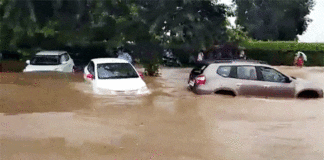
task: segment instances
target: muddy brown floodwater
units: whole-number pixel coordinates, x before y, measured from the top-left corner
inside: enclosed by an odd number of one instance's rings
[[[153,94],[142,96],[125,97],[109,96],[97,96],[92,94],[90,85],[83,81],[82,75],[1,73],[0,82],[0,159],[30,159],[34,160],[55,159],[77,159],[134,160],[217,160],[233,159],[238,160],[267,160],[271,159],[316,160],[323,160],[324,140],[324,99],[305,100],[297,99],[282,99],[243,97],[232,97],[217,95],[195,95],[186,89],[190,68],[175,69],[171,68],[162,68],[162,76],[157,78],[145,77],[145,81]],[[278,68],[286,74],[307,79],[319,83],[324,87],[324,68],[318,67],[306,67],[301,69],[293,67],[279,66]]]

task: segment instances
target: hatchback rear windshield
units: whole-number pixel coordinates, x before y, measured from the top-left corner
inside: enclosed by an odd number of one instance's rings
[[[60,64],[60,56],[56,55],[38,55],[40,56],[35,56],[35,57],[31,59],[30,64],[35,65],[56,65]]]
[[[128,63],[108,63],[104,64],[98,64],[97,66],[98,78],[101,79],[110,79],[127,78],[137,78],[139,77],[137,73],[132,66]]]

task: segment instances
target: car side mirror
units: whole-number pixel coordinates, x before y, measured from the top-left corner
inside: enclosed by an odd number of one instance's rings
[[[286,77],[285,80],[286,83],[291,83],[293,81],[288,77]]]
[[[30,60],[26,60],[26,64],[30,65],[28,64],[30,64]]]

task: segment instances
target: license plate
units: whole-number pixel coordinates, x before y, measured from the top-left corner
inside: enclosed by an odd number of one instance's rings
[[[193,88],[194,84],[194,81],[190,80],[189,82],[189,86],[192,86]]]

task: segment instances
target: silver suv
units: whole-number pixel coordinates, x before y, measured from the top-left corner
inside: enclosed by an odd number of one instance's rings
[[[237,95],[257,96],[268,97],[289,97],[312,98],[323,98],[323,91],[321,87],[314,84],[314,83],[301,79],[287,76],[277,70],[271,66],[258,61],[240,60],[227,60],[223,61],[215,61],[211,63],[205,63],[198,66],[191,71],[188,82],[189,87],[195,94],[207,94],[216,93],[236,96]]]

